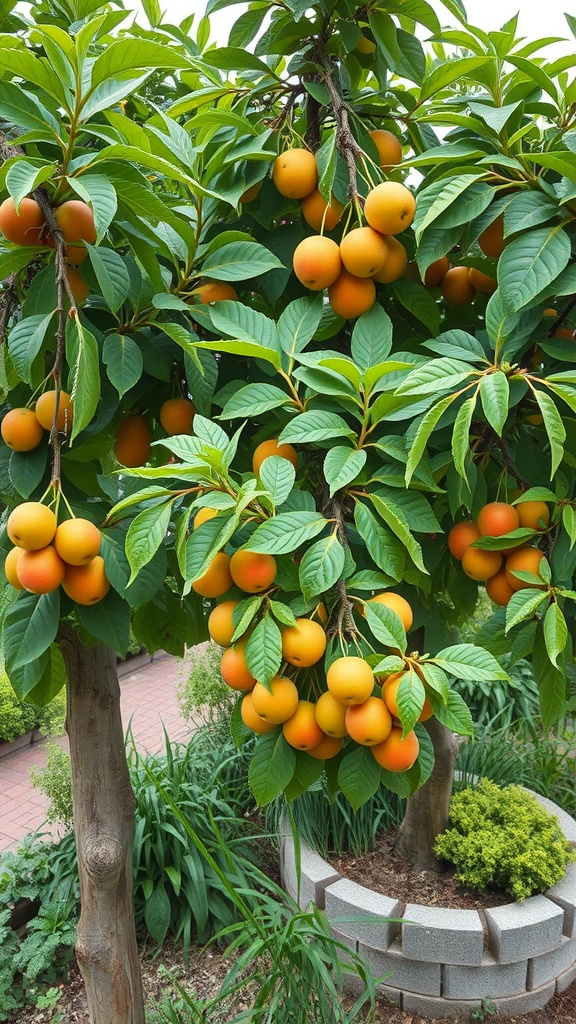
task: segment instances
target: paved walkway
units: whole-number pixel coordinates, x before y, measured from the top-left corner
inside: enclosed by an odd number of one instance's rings
[[[192,728],[181,716],[176,695],[177,685],[184,672],[184,664],[181,660],[161,653],[152,662],[146,654],[119,666],[122,718],[125,731],[130,724],[138,749],[152,753],[162,752],[165,745],[163,725],[172,741],[186,740]],[[41,769],[45,766],[47,750],[43,741],[22,748],[0,758],[0,851],[16,845],[29,833],[44,826],[48,798],[32,785],[27,772],[32,765]],[[67,736],[57,740],[63,748],[68,748]],[[46,825],[46,831],[53,831]]]

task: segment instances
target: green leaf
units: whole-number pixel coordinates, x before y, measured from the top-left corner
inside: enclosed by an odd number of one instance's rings
[[[249,784],[258,806],[264,806],[280,795],[293,777],[296,763],[296,752],[286,741],[281,731],[274,731],[259,738],[258,742],[249,767]]]
[[[570,505],[565,505],[562,510],[562,524],[568,535],[570,540],[570,551],[576,543],[576,510]]]
[[[336,446],[327,453],[324,462],[324,474],[330,489],[330,498],[338,491],[353,482],[358,476],[366,463],[367,453],[364,449],[358,450],[342,446]]]
[[[85,174],[80,178],[72,176],[69,180],[71,186],[80,197],[92,207],[97,236],[95,245],[99,245],[106,231],[112,222],[117,210],[117,197],[115,188],[111,181],[103,174]]]
[[[437,92],[442,90],[452,83],[463,79],[474,71],[493,61],[493,57],[468,57],[448,61],[438,66],[425,78],[419,97],[419,103],[423,103]]]
[[[214,333],[228,335],[235,340],[242,340],[254,343],[271,350],[280,355],[279,331],[274,320],[257,310],[251,308],[243,303],[226,300],[209,307],[210,319]]]
[[[418,193],[418,202],[413,227],[418,241],[429,226],[448,209],[452,207],[461,196],[486,175],[486,171],[475,174],[464,174],[448,179],[444,178]],[[477,215],[489,204],[493,193],[489,186],[481,186],[481,195],[487,194],[484,204],[479,210],[474,209],[466,215],[466,211],[462,210],[462,220],[457,220],[455,223],[463,223]],[[454,223],[448,223],[442,225],[446,227],[454,226]],[[433,199],[432,203],[427,202],[428,196]]]
[[[566,428],[555,404],[548,394],[540,390],[534,390],[533,395],[538,405],[543,418],[543,424],[547,434],[550,445],[551,461],[551,477],[553,477],[564,456],[564,442],[566,438]]]
[[[403,728],[403,737],[414,728],[423,707],[426,695],[424,684],[416,672],[412,669],[408,669],[403,674],[396,693],[396,702],[399,713],[399,717]]]
[[[126,537],[126,553],[131,569],[131,575],[127,585],[130,586],[140,571],[152,558],[162,543],[170,524],[173,502],[170,500],[161,506],[157,504],[145,509],[137,515],[130,525]]]
[[[454,389],[471,377],[479,377],[479,372],[463,361],[448,357],[444,357],[424,363],[415,368],[396,389],[396,394],[422,395],[433,394]]]
[[[282,661],[282,637],[279,627],[271,616],[265,614],[251,633],[247,642],[245,655],[248,668],[251,674],[261,683],[265,684],[278,674]]]
[[[351,348],[351,355],[357,366],[364,371],[386,360],[391,350],[393,327],[391,319],[382,306],[376,303],[369,311],[363,314],[357,319],[352,333]]]
[[[343,573],[345,562],[345,551],[336,534],[332,534],[317,541],[305,551],[299,566],[299,576],[300,584],[305,600],[309,601],[314,597],[327,591],[334,586]]]
[[[492,655],[484,649],[470,644],[458,644],[443,649],[436,654],[432,660],[434,664],[438,665],[447,672],[461,679],[479,682],[479,681],[508,680],[508,675]]]
[[[194,363],[200,374],[202,369],[199,355],[196,350],[198,343],[193,340],[197,337],[192,331],[179,324],[156,321],[156,327],[178,345]]]
[[[285,788],[284,796],[289,803],[293,801],[296,797],[307,791],[319,780],[323,773],[324,769],[324,761],[319,758],[310,756],[304,752],[296,751],[296,761],[294,774],[291,780]]]
[[[439,307],[434,298],[422,284],[406,279],[400,279],[391,286],[400,303],[421,323],[427,328],[432,335],[438,335],[441,319]]]
[[[509,395],[509,386],[507,377],[500,369],[495,372],[484,376],[481,381],[480,394],[483,410],[487,421],[493,428],[500,438],[508,415]],[[453,431],[456,433],[456,423]]]
[[[11,682],[15,690],[19,695],[23,692],[29,702],[41,707],[46,707],[66,684],[66,670],[63,657],[57,644],[53,643],[48,651],[41,656],[40,662],[45,662],[45,666],[38,682],[31,690],[16,688],[15,677],[20,677],[27,674],[26,670],[30,665],[22,666],[23,670],[13,670]]]
[[[48,449],[42,442],[38,447],[29,452],[18,452],[14,451],[10,454],[9,465],[10,481],[23,498],[29,498],[40,484],[45,474],[48,458]]]
[[[120,255],[111,249],[101,247],[96,248],[86,243],[91,263],[102,295],[107,305],[112,312],[116,312],[127,298],[130,288],[130,280],[128,271],[124,261]]]
[[[274,385],[263,383],[253,383],[241,388],[233,394],[224,407],[220,418],[227,421],[236,418],[254,418],[265,412],[290,404],[292,400],[288,394]]]
[[[204,349],[244,356],[256,359],[261,359],[272,364],[278,370],[281,366],[281,359],[279,353],[256,342],[228,340],[217,340],[219,341],[197,342],[195,347],[200,350]],[[158,325],[164,330],[167,325]],[[288,395],[286,399],[288,402]]]
[[[129,71],[141,71],[145,69],[185,69],[191,66],[189,59],[174,48],[144,39],[131,38],[123,38],[112,42],[96,60],[92,68],[91,84],[92,90],[101,83],[105,82]]]
[[[506,608],[506,632],[508,632],[517,624],[527,619],[532,617],[537,608],[545,601],[549,600],[549,596],[547,592],[530,588],[524,588],[515,592],[512,596]]]
[[[316,298],[302,298],[292,301],[283,311],[278,321],[278,334],[282,350],[291,357],[304,350],[317,331],[322,317],[322,298]]]
[[[137,383],[142,375],[144,364],[142,353],[137,343],[128,335],[111,334],[106,336],[103,347],[102,358],[107,370],[107,376],[121,397]]]
[[[90,423],[95,414],[100,396],[99,351],[96,339],[83,325],[78,317],[68,319],[66,333],[66,356],[70,370],[68,388],[74,404],[74,415],[72,424],[71,441]]]
[[[364,606],[366,620],[375,638],[387,646],[404,654],[407,644],[405,631],[399,616],[389,607],[381,603],[367,601]]]
[[[463,402],[456,416],[452,436],[452,455],[456,472],[467,482],[466,463],[470,455],[470,428],[477,400],[477,394]]]
[[[54,136],[58,133],[59,127],[58,121],[47,109],[34,94],[23,89],[21,85],[3,81],[0,85],[0,113],[8,122],[28,131],[44,131],[48,128]]]
[[[287,459],[273,455],[264,459],[258,474],[263,485],[270,494],[275,505],[282,505],[292,490],[295,479],[295,470],[293,466]]]
[[[144,910],[144,919],[147,929],[154,940],[161,946],[166,936],[170,924],[171,912],[170,900],[163,885],[157,884],[148,898],[145,903]]]
[[[203,60],[211,66],[226,71],[257,71],[266,78],[277,79],[277,75],[262,61],[251,52],[239,47],[221,47],[216,49],[210,49],[203,54]]]
[[[40,351],[45,337],[54,315],[54,311],[46,315],[42,314],[24,317],[12,328],[8,337],[8,350],[18,376],[26,383],[31,383],[31,371],[34,360]]]
[[[450,730],[461,735],[474,736],[474,724],[470,711],[461,695],[456,690],[449,690],[447,697],[447,703],[438,700],[433,693],[429,695],[434,711],[435,717]]]
[[[202,273],[212,279],[226,281],[250,280],[274,269],[281,269],[285,266],[281,261],[262,245],[252,242],[236,242],[221,247],[207,256],[202,266]]]
[[[130,624],[131,614],[130,605],[114,590],[110,590],[103,600],[92,606],[76,605],[76,613],[80,623],[92,637],[111,647],[121,655],[126,655],[130,642]]]
[[[16,207],[19,207],[21,200],[29,194],[46,180],[50,178],[56,169],[57,164],[48,164],[43,162],[39,164],[30,162],[25,159],[17,159],[9,168],[6,175],[6,185],[10,194],[14,200]]]
[[[338,782],[343,794],[355,811],[370,799],[379,788],[381,776],[380,768],[369,748],[362,746],[355,746],[351,753],[346,753],[341,762],[338,774]]]
[[[422,573],[429,574],[423,562],[421,547],[412,535],[407,524],[401,508],[393,505],[390,501],[385,501],[375,494],[371,494],[370,498],[376,511],[404,546],[413,562]]]
[[[307,511],[296,511],[277,514],[260,525],[245,546],[246,550],[276,554],[285,554],[295,550],[321,532],[329,523],[320,513]]]
[[[314,410],[302,413],[293,418],[282,431],[279,437],[279,443],[309,443],[327,440],[337,437],[355,437],[355,432],[342,417],[334,413]]]
[[[550,661],[546,646],[543,627],[540,622],[536,632],[533,648],[532,663],[535,681],[538,687],[540,698],[540,712],[543,730],[549,729],[565,715],[566,688],[566,667],[556,668]]]
[[[498,262],[498,283],[506,310],[513,312],[520,310],[553,281],[567,265],[571,249],[569,237],[560,224],[556,224],[523,233],[507,245]]]
[[[431,434],[445,412],[453,401],[459,396],[457,392],[446,396],[432,407],[422,418],[418,427],[408,458],[405,475],[406,486],[408,487],[416,469],[421,461]]]
[[[549,607],[544,618],[543,628],[545,644],[549,659],[555,668],[559,668],[557,658],[565,649],[568,637],[568,631],[566,621],[562,611],[556,602],[552,602]]]
[[[357,529],[372,559],[384,572],[395,580],[401,580],[403,575],[405,562],[403,549],[392,533],[362,502],[358,501],[355,505],[354,516]]]
[[[4,654],[7,672],[9,676],[12,669],[16,669],[41,656],[50,646],[56,637],[60,616],[60,597],[58,590],[49,594],[39,595],[21,595],[4,615],[3,634]]]

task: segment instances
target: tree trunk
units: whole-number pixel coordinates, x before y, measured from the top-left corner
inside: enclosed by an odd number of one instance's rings
[[[446,826],[453,779],[454,765],[459,746],[456,736],[436,719],[432,717],[425,725],[431,737],[434,748],[435,762],[433,772],[427,783],[409,797],[405,818],[400,827],[394,850],[417,871],[430,870],[438,870],[439,863],[433,852],[434,839]]]
[[[81,908],[76,949],[77,960],[85,983],[91,1024],[144,1024],[144,1009],[132,896],[132,848],[134,829],[134,799],[129,779],[119,701],[120,695],[114,652],[106,646],[86,647],[70,628],[62,630],[59,640],[66,666],[68,685],[67,728],[70,744],[75,831],[79,865]]]

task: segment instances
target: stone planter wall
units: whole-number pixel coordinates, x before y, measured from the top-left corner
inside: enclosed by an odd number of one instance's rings
[[[436,1016],[454,1015],[479,1007],[489,998],[501,1014],[519,1014],[542,1008],[556,992],[563,992],[576,977],[576,864],[570,864],[564,878],[544,894],[481,912],[404,904],[340,876],[330,864],[302,843],[300,904],[303,908],[311,901],[326,911],[329,919],[363,915],[363,922],[338,920],[332,927],[333,934],[352,950],[361,952],[371,965],[374,975],[389,975],[378,989],[390,1000],[405,1010]],[[285,889],[297,898],[297,881],[292,836],[284,836],[281,849],[281,872]],[[557,816],[566,838],[576,848],[576,822],[553,803],[535,794],[540,803]],[[350,989],[357,980],[350,976]]]
[[[45,738],[39,727],[34,729],[9,741],[0,741],[0,758],[7,756],[18,750],[31,745]]]

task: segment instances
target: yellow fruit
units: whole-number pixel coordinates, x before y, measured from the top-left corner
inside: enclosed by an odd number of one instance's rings
[[[56,404],[56,390],[47,390],[39,397],[35,405],[35,415],[40,425],[47,431],[51,431],[53,423]],[[70,433],[73,415],[73,404],[68,394],[64,391],[60,391],[58,403],[58,412],[56,420],[56,429],[60,432]]]
[[[299,281],[311,290],[318,291],[325,289],[334,283],[342,270],[341,251],[336,241],[325,236],[315,235],[303,239],[295,249],[293,257],[293,264],[294,272]]]
[[[183,397],[175,397],[164,402],[159,411],[159,417],[161,425],[169,435],[192,434],[192,429],[194,418],[196,411],[195,407],[191,401]]]
[[[451,528],[448,537],[448,547],[451,553],[456,559],[461,560],[466,550],[474,541],[479,539],[481,535],[476,523],[469,521],[462,521]]]
[[[383,129],[376,129],[369,132],[370,136],[374,142],[378,151],[380,164],[381,168],[386,172],[390,171],[394,167],[401,163],[402,159],[402,145],[399,139],[390,131]]]
[[[397,719],[401,717],[399,711],[397,700],[397,693],[403,679],[408,673],[404,672],[400,672],[389,676],[385,681],[382,688],[382,696],[384,701],[392,716]],[[433,714],[433,708],[426,696],[424,702],[418,721],[427,721]]]
[[[208,619],[208,629],[210,636],[214,642],[223,647],[227,647],[231,644],[233,635],[236,627],[233,622],[233,613],[239,602],[232,600],[228,600],[217,604],[211,612]]]
[[[323,628],[319,623],[307,618],[298,618],[295,625],[287,627],[282,631],[282,655],[285,661],[298,667],[309,667],[318,662],[325,652],[326,648],[326,635]]]
[[[506,557],[505,570],[506,580],[510,586],[515,591],[525,588],[546,589],[546,584],[540,584],[523,581],[518,577],[513,574],[517,571],[528,572],[535,576],[539,575],[540,564],[544,556],[542,551],[536,548],[527,546],[523,546],[514,551]]]
[[[273,181],[278,191],[284,196],[294,199],[302,199],[312,193],[317,186],[318,176],[317,167],[314,155],[308,150],[296,147],[288,150],[278,156],[274,163],[272,175]]]
[[[378,283],[391,283],[401,278],[403,275],[407,265],[407,254],[403,245],[394,236],[390,235],[386,237],[386,242],[388,251],[384,265],[378,272],[373,275],[373,280]]]
[[[241,716],[243,722],[246,727],[259,734],[264,734],[272,731],[275,727],[272,723],[266,722],[254,709],[251,690],[244,695],[241,704]]]
[[[361,278],[351,274],[346,270],[342,270],[341,274],[328,290],[329,303],[334,313],[345,319],[354,319],[371,309],[376,299],[376,289],[372,278]]]
[[[17,574],[17,566],[21,556],[25,549],[16,546],[7,553],[4,566],[4,572],[7,580],[16,590],[23,590],[23,585],[20,581]]]
[[[271,555],[245,550],[239,550],[234,553],[230,560],[230,574],[234,583],[245,592],[254,594],[268,590],[274,581],[277,571],[277,565],[275,560]]]
[[[313,748],[307,751],[308,755],[318,759],[327,760],[333,758],[342,750],[343,744],[343,738],[325,735],[324,734],[319,744]]]
[[[502,565],[503,557],[499,551],[491,551],[468,547],[465,551],[462,558],[462,567],[465,573],[471,578],[477,581],[484,581],[491,578],[499,571]]]
[[[490,599],[496,604],[502,607],[508,604],[515,591],[508,581],[505,570],[503,569],[486,581],[486,591]]]
[[[18,245],[40,245],[41,234],[45,224],[44,216],[38,203],[34,200],[27,197],[22,199],[17,213],[13,198],[9,195],[0,206],[0,230],[6,239]]]
[[[317,723],[326,735],[337,738],[341,738],[347,736],[347,731],[345,719],[347,709],[345,705],[335,699],[329,691],[324,691],[317,700],[315,711]]]
[[[506,244],[503,237],[504,221],[504,217],[501,213],[480,235],[478,239],[478,244],[485,255],[494,259],[498,259],[504,250]]]
[[[192,589],[197,593],[206,598],[217,598],[222,596],[229,590],[232,585],[232,579],[230,573],[230,557],[224,552],[218,552],[213,558],[204,574],[192,584]]]
[[[370,599],[368,603],[375,603],[385,605],[395,612],[398,617],[401,621],[405,631],[409,631],[413,622],[413,614],[412,609],[408,601],[400,595],[388,591],[377,595]]]
[[[451,266],[447,256],[445,255],[429,264],[424,276],[424,284],[428,287],[436,287],[440,285]]]
[[[279,443],[276,438],[271,438],[260,443],[254,451],[252,462],[254,475],[258,475],[262,464],[265,459],[271,456],[277,456],[288,460],[297,470],[298,466],[298,454],[291,444],[283,443]]]
[[[207,304],[221,300],[238,301],[238,295],[233,286],[225,282],[213,281],[206,281],[194,290],[194,294],[202,304]]]
[[[384,741],[390,733],[392,726],[392,716],[384,701],[380,697],[370,696],[366,701],[360,704],[349,706],[346,711],[345,719],[347,731],[351,738],[361,745],[373,746]]]
[[[550,521],[550,512],[548,506],[545,502],[537,500],[521,502],[514,506],[518,514],[520,527],[530,528],[536,530],[542,530],[548,528]]]
[[[302,212],[304,219],[312,229],[319,232],[323,230],[330,231],[334,229],[340,220],[344,207],[332,193],[330,203],[326,202],[318,188],[302,199]]]
[[[283,676],[276,676],[269,682],[269,690],[262,683],[256,683],[252,694],[253,708],[266,722],[276,725],[282,724],[294,714],[298,706],[299,698],[298,691],[293,681]]]
[[[54,540],[56,550],[63,561],[70,565],[84,565],[91,561],[100,552],[102,537],[100,530],[89,520],[82,518],[76,518],[64,521],[57,528]]]
[[[479,292],[490,295],[494,293],[498,287],[497,282],[495,279],[475,268],[471,267],[469,270],[469,279],[472,286]]]
[[[355,47],[355,50],[360,53],[366,55],[374,53],[376,49],[376,44],[362,33]]]
[[[246,189],[244,193],[240,196],[240,201],[245,204],[249,203],[255,200],[261,190],[262,186],[262,182],[260,181]]]
[[[39,445],[44,435],[44,431],[35,414],[31,409],[22,407],[10,410],[3,419],[0,429],[2,437],[7,446],[13,450],[20,452],[31,451]]]
[[[333,697],[341,703],[350,706],[364,703],[372,693],[374,685],[374,678],[372,670],[364,659],[354,656],[340,657],[331,663],[326,675],[327,686]]]
[[[364,278],[370,277],[383,268],[388,254],[388,248],[386,240],[379,232],[370,227],[359,227],[348,232],[342,239],[340,246],[340,257],[346,270],[357,277]]]
[[[86,203],[80,200],[69,200],[54,209],[54,215],[65,242],[72,242],[85,241],[92,245],[96,242],[97,236],[92,209]]]
[[[441,282],[441,289],[444,299],[449,303],[453,305],[469,305],[474,298],[476,293],[469,276],[468,268],[463,266],[457,266],[449,269],[444,276]]]
[[[55,591],[62,582],[65,574],[65,565],[53,546],[50,544],[45,547],[37,550],[24,550],[17,563],[17,576],[22,586],[31,593],[38,594],[46,594]]]
[[[90,290],[88,285],[79,272],[73,265],[66,267],[66,275],[75,305],[80,307],[85,302]]]
[[[110,584],[106,576],[103,557],[98,555],[85,565],[79,566],[66,565],[62,586],[68,596],[78,604],[83,605],[92,605],[103,599],[110,589]]]
[[[6,526],[7,534],[12,543],[28,550],[38,550],[44,548],[52,542],[57,528],[57,518],[51,509],[39,502],[24,502],[16,507],[9,516]]]
[[[299,700],[297,707],[293,715],[283,723],[282,729],[284,737],[289,744],[296,749],[306,751],[318,746],[323,737],[322,731],[316,721],[315,714],[315,704],[306,700]]]
[[[199,509],[194,518],[193,523],[193,529],[196,529],[204,523],[217,516],[218,512],[218,509],[211,508],[207,506],[204,506]]]
[[[364,213],[368,224],[377,231],[385,235],[396,235],[407,229],[413,221],[416,208],[416,201],[410,190],[403,185],[393,181],[388,181],[378,185],[368,193],[365,204]]]

